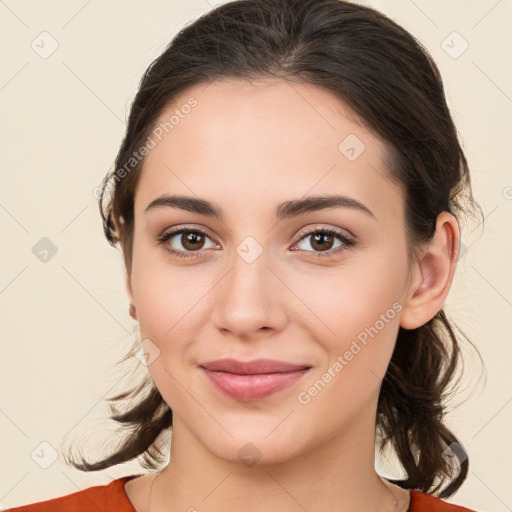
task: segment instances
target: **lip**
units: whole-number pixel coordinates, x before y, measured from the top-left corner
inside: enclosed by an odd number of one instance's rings
[[[225,395],[235,399],[244,401],[255,400],[260,400],[291,386],[304,377],[311,367],[307,365],[290,363],[282,361],[266,359],[259,359],[245,362],[232,359],[223,359],[204,363],[200,367],[214,387]]]

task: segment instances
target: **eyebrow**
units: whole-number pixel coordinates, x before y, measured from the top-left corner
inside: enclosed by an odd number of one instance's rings
[[[341,195],[329,195],[327,196],[312,196],[302,199],[287,201],[280,203],[275,210],[275,215],[278,220],[287,219],[299,216],[306,213],[327,209],[342,207],[355,209],[362,212],[375,219],[375,216],[370,209],[360,202],[350,197]],[[175,195],[162,195],[151,201],[144,211],[146,213],[156,208],[167,207],[175,208],[216,218],[223,219],[223,212],[222,208],[215,204],[206,200],[194,197]]]

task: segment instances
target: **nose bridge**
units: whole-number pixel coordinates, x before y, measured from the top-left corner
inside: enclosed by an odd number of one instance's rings
[[[239,336],[249,336],[263,327],[270,328],[280,328],[279,321],[283,319],[283,308],[279,304],[281,293],[275,294],[275,288],[279,286],[279,281],[271,270],[271,263],[268,257],[269,251],[252,236],[247,236],[234,249],[229,262],[230,270],[220,284],[215,299],[213,319],[218,329],[226,329]]]
[[[248,236],[236,246],[232,259],[232,279],[235,287],[241,287],[241,291],[246,290],[247,293],[257,293],[259,287],[264,288],[270,272],[268,267],[271,263],[268,258],[269,250],[262,245],[252,236]]]

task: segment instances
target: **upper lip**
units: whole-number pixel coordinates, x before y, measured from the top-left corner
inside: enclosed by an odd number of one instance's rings
[[[249,375],[254,374],[275,373],[296,371],[310,368],[309,365],[291,363],[283,361],[268,359],[257,359],[249,361],[240,361],[233,359],[220,359],[203,363],[200,366],[206,369],[214,371],[221,371],[234,374]]]

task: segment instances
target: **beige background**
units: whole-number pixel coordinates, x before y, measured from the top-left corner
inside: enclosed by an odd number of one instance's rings
[[[1,251],[0,284],[1,337],[0,406],[1,456],[0,505],[6,507],[60,496],[140,470],[136,462],[102,472],[85,474],[63,465],[62,456],[52,463],[52,455],[65,445],[93,430],[99,446],[107,429],[105,397],[127,388],[120,380],[123,368],[113,366],[131,345],[134,323],[129,316],[121,255],[104,240],[94,190],[112,164],[122,138],[127,111],[143,71],[185,23],[208,11],[213,4],[204,0],[172,1],[24,1],[0,0],[0,34],[3,56],[0,66],[1,152],[2,176],[0,192]],[[465,390],[452,405],[467,399],[448,416],[448,423],[457,433],[470,455],[470,475],[460,491],[449,501],[487,512],[512,510],[512,489],[510,485],[512,390],[510,333],[512,326],[511,220],[512,200],[511,147],[512,133],[511,1],[378,0],[368,2],[399,21],[429,48],[442,72],[449,101],[472,169],[475,192],[486,216],[485,227],[470,224],[462,234],[467,251],[462,258],[446,310],[475,343],[485,360],[488,380],[477,381],[481,370],[473,353],[467,351]],[[42,237],[47,237],[58,250],[43,263],[32,251]],[[53,44],[59,47],[48,56]]]

